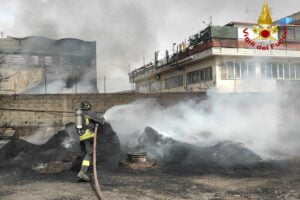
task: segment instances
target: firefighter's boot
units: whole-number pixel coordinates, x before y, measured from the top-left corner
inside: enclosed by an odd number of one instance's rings
[[[81,181],[90,182],[91,180],[88,174],[82,171],[80,171],[77,176],[80,180]]]

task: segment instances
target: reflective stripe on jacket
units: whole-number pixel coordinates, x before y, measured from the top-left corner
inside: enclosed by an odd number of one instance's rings
[[[94,132],[92,132],[89,128],[89,126],[91,122],[88,116],[86,114],[84,117],[84,129],[85,129],[84,133],[80,136],[79,135],[79,140],[81,141],[89,139],[94,137]]]
[[[94,137],[94,133],[87,129],[84,133],[84,134],[79,137],[80,141],[86,140]]]

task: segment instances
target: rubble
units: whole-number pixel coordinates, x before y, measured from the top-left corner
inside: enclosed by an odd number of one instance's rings
[[[15,130],[12,128],[0,128],[0,140],[3,139],[8,139],[12,138],[15,133]]]
[[[0,162],[0,167],[17,166],[20,168],[32,169],[42,173],[57,173],[67,169],[79,169],[82,155],[80,150],[79,139],[73,123],[71,123],[66,125],[65,130],[60,131],[51,138],[44,144],[40,145],[36,145],[14,136],[11,141],[1,148],[0,155],[0,160],[4,161],[6,162]],[[116,134],[107,122],[100,130],[97,142],[97,157],[98,163],[103,164],[104,167],[108,166],[113,168],[118,166],[118,162],[120,159],[120,145],[119,140]]]
[[[142,135],[138,139],[138,145],[133,148],[132,151],[141,152],[147,152],[149,158],[153,159],[157,161],[159,165],[169,168],[179,168],[186,169],[186,167],[192,167],[196,169],[221,167],[223,168],[237,166],[244,166],[256,164],[261,162],[262,160],[259,156],[250,150],[243,146],[243,144],[230,141],[226,141],[220,142],[214,145],[205,147],[201,147],[191,144],[180,142],[171,138],[165,137],[157,132],[157,131],[150,127],[146,127]]]
[[[146,127],[143,133],[138,139],[138,143],[135,147],[130,149],[131,154],[140,154],[143,152],[147,152],[147,159],[140,158],[137,162],[132,162],[132,159],[121,159],[120,143],[116,133],[113,130],[110,124],[106,123],[100,130],[97,142],[97,160],[100,165],[112,169],[119,166],[131,169],[146,169],[155,167],[158,165],[167,169],[188,169],[189,167],[197,170],[223,168],[242,165],[243,166],[259,163],[262,159],[253,152],[246,148],[242,144],[229,141],[224,141],[212,146],[202,147],[178,141],[171,138],[164,137],[151,127]],[[82,156],[78,138],[73,122],[66,125],[65,129],[56,134],[45,143],[41,145],[32,144],[15,136],[0,150],[0,160],[6,161],[0,163],[0,167],[15,165],[22,168],[32,169],[40,173],[58,173],[64,170],[73,169],[79,169]]]

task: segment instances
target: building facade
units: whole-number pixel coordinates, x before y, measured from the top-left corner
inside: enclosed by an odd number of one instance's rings
[[[154,63],[149,64],[131,72],[129,75],[130,82],[135,84],[135,88],[136,92],[145,93],[168,92],[203,92],[212,89],[220,93],[243,92],[266,92],[273,91],[283,86],[296,87],[300,86],[300,24],[299,20],[300,12],[279,20],[274,23],[278,25],[278,32],[273,33],[272,37],[277,38],[273,45],[265,46],[256,44],[254,48],[253,40],[249,39],[254,37],[252,31],[255,24],[249,23],[232,22],[224,26],[209,26],[204,30],[190,37],[188,45],[184,43],[177,46],[177,51],[171,56],[166,52],[165,58],[161,60],[155,59]],[[251,34],[247,40],[245,30]]]
[[[88,42],[77,39],[66,39],[54,40],[42,37],[33,37],[19,38],[8,37],[4,38],[0,38],[0,72],[4,74],[8,77],[8,81],[1,83],[0,94],[29,93],[34,94],[57,93],[78,93],[87,92],[94,93],[98,92],[97,88],[96,69],[96,42]]]

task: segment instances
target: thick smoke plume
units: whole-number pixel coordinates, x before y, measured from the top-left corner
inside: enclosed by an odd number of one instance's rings
[[[209,16],[213,16],[213,25],[223,25],[232,21],[243,21],[256,22],[263,2],[260,0],[227,0],[225,5],[221,0],[204,1],[194,0],[179,1],[177,0],[167,0],[163,1],[153,0],[145,0],[141,1],[133,0],[79,0],[75,1],[69,0],[5,0],[1,3],[0,14],[0,21],[2,25],[2,29],[9,35],[21,37],[33,35],[46,36],[54,39],[67,37],[76,38],[87,40],[97,41],[97,47],[98,75],[100,78],[98,84],[98,89],[103,92],[103,76],[106,75],[106,91],[115,91],[129,89],[128,77],[129,65],[131,65],[131,69],[142,65],[144,56],[146,62],[150,62],[154,57],[153,52],[160,49],[161,55],[168,48],[172,53],[172,45],[174,42],[179,43],[183,41],[206,26],[202,21],[208,22]],[[284,2],[277,0],[269,0],[274,20],[298,11],[298,2],[293,0],[288,0]],[[222,4],[222,9],[217,6]]]
[[[119,135],[122,144],[126,146],[134,146],[138,137],[142,134],[145,127],[149,126],[155,129],[160,133],[167,137],[171,137],[179,141],[188,143],[204,147],[228,140],[242,143],[248,148],[264,158],[280,158],[283,156],[296,156],[300,151],[300,138],[298,133],[299,127],[295,122],[299,119],[293,111],[297,102],[289,102],[280,94],[275,93],[263,94],[247,93],[249,94],[210,94],[207,100],[203,101],[194,100],[184,101],[172,106],[164,107],[154,100],[141,100],[127,105],[115,106],[106,112],[105,117],[112,125],[114,129]]]

